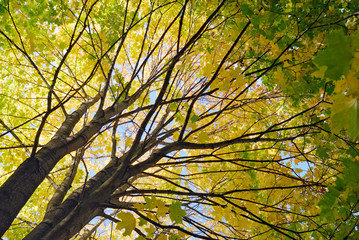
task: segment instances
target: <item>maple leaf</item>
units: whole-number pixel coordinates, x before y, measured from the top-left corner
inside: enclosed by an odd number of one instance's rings
[[[136,227],[136,220],[134,216],[131,213],[127,212],[121,212],[117,214],[117,216],[120,220],[121,221],[117,223],[116,228],[117,229],[122,230],[120,229],[125,229],[123,236],[129,236]]]
[[[184,211],[181,207],[181,202],[177,201],[176,201],[172,203],[169,208],[169,215],[172,221],[173,221],[179,224],[182,223],[182,219],[185,215],[186,217],[186,211]]]
[[[319,52],[316,58],[315,57],[315,62],[320,66],[326,66],[327,68],[324,75],[334,80],[339,80],[342,75],[346,75],[350,69],[351,63],[353,56],[353,52],[350,39],[346,37],[342,31],[336,31],[327,36],[326,40],[327,46],[325,50]]]

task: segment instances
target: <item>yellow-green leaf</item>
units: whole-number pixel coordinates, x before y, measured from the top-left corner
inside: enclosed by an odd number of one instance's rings
[[[125,236],[129,236],[135,228],[136,226],[136,220],[134,216],[130,213],[121,211],[123,212],[121,212],[117,214],[117,218],[121,221],[117,223],[116,228],[116,229],[120,230],[125,229],[124,233],[122,234]]]

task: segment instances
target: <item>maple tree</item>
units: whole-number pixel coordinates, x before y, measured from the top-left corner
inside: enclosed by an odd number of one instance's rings
[[[355,1],[328,1],[308,0],[303,2],[284,0],[242,1],[136,0],[132,1],[98,0],[71,1],[49,0],[0,0],[0,146],[0,234],[7,239],[159,239],[299,239],[358,238],[359,168],[358,145],[359,129],[359,35],[357,28],[359,3]]]

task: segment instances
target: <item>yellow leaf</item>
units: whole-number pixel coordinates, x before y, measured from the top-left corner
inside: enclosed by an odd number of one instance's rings
[[[145,205],[141,203],[134,203],[134,207],[138,210],[144,210]]]
[[[163,234],[161,234],[156,238],[159,240],[167,240],[167,236]]]
[[[276,55],[282,52],[282,50],[280,50],[277,44],[273,41],[271,43],[271,52],[275,55]]]
[[[214,206],[212,207],[213,209],[212,213],[216,221],[221,221],[223,218],[223,208],[220,206]]]
[[[179,230],[177,235],[180,239],[185,238],[186,234],[181,231],[180,232]]]
[[[185,69],[186,65],[187,64],[183,63],[181,64],[177,66],[179,67],[177,67],[179,71],[183,71]]]
[[[230,88],[231,83],[231,79],[227,78],[221,79],[218,78],[212,82],[211,87],[213,88],[217,88],[221,91],[228,91]]]
[[[146,232],[148,233],[146,237],[151,239],[153,236],[156,230],[154,226],[152,225],[151,224],[149,228],[145,228]]]
[[[205,142],[209,140],[209,137],[207,132],[203,131],[201,131],[198,136],[197,140],[200,142]]]
[[[259,208],[257,204],[251,203],[248,202],[246,205],[246,207],[251,213],[258,214],[259,210]]]
[[[230,88],[230,83],[231,85],[230,79],[224,79],[219,85],[219,90],[222,91],[228,91]]]
[[[132,138],[128,137],[127,139],[126,137],[125,143],[128,148],[132,143]]]
[[[156,200],[157,212],[160,217],[165,217],[167,212],[168,212],[168,207],[166,207],[166,205],[164,201],[160,200]]]
[[[203,68],[202,70],[203,72],[204,77],[210,77],[212,74],[213,68],[211,64],[206,64]]]
[[[125,236],[129,236],[135,228],[136,226],[136,220],[134,216],[131,213],[127,212],[121,212],[117,214],[117,218],[121,219],[119,220],[121,221],[117,223],[116,228],[116,229],[120,230],[125,229],[125,232],[122,234]]]
[[[359,72],[359,52],[356,52],[354,55],[353,61],[352,63],[352,67],[355,72]]]
[[[179,132],[175,132],[174,134],[173,132],[173,139],[177,140],[179,136]]]
[[[286,83],[286,79],[282,69],[280,68],[274,73],[274,77],[276,78],[276,81],[281,88],[285,88],[287,84]]]
[[[267,152],[271,155],[276,155],[277,151],[276,149],[271,149]]]
[[[285,61],[283,67],[286,68],[292,66],[287,62],[289,61]]]
[[[319,78],[323,78],[328,67],[326,66],[322,66],[318,68],[320,69],[316,71],[311,74],[311,76]]]
[[[246,81],[245,80],[245,75],[241,75],[243,74],[239,75],[238,75],[234,81],[234,83],[236,87],[240,87],[244,85]]]

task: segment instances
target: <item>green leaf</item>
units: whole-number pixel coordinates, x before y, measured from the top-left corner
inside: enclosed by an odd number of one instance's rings
[[[0,4],[0,15],[1,15],[7,12],[5,7],[4,6]]]
[[[170,111],[176,111],[177,109],[177,103],[173,102],[169,104],[169,107]]]
[[[332,129],[334,132],[338,132],[343,128],[347,128],[349,133],[354,139],[359,137],[359,114],[358,103],[359,99],[357,98],[349,99],[345,97],[339,97],[339,99],[338,100],[334,102],[334,104],[332,108],[332,117],[331,115],[332,123]]]
[[[350,39],[342,31],[338,31],[332,33],[326,37],[327,46],[325,50],[320,51],[315,59],[315,63],[319,66],[326,66],[328,67],[326,71],[325,76],[334,80],[339,80],[341,76],[347,74],[350,68],[353,57],[353,53]]]
[[[156,199],[153,195],[151,198],[147,197],[145,197],[145,201],[146,201],[145,207],[148,209],[152,209],[156,207],[155,205]]]
[[[341,178],[339,178],[341,177],[337,178],[336,183],[335,181],[336,187],[338,190],[338,191],[342,192],[345,191],[347,185],[346,185],[345,181]]]
[[[195,114],[193,114],[190,119],[191,122],[194,123],[199,120],[199,116],[198,116]]]
[[[171,234],[169,239],[172,240],[179,240],[180,239],[177,235]]]
[[[242,11],[243,14],[251,16],[253,15],[253,11],[248,4],[241,4],[240,7]]]
[[[115,86],[111,86],[111,90],[113,93],[117,93],[116,92],[118,88]]]
[[[251,20],[252,23],[255,28],[259,28],[260,19],[259,19],[258,15],[254,15]]]
[[[317,155],[322,159],[328,159],[329,157],[327,151],[328,150],[322,147],[318,147],[316,151]]]
[[[139,222],[139,226],[143,226],[143,225],[147,224],[147,220],[146,220],[142,218],[140,218]]]
[[[146,235],[147,239],[148,239],[152,238],[156,230],[154,226],[152,225],[151,225],[147,228],[145,228],[146,232],[147,232],[147,237]]]
[[[179,224],[182,223],[182,218],[186,215],[186,211],[181,208],[181,202],[177,201],[174,201],[169,208],[169,215],[172,221],[173,221]]]
[[[183,117],[182,113],[178,112],[174,115],[175,120],[178,122],[180,122],[183,118]]]
[[[344,181],[352,187],[354,186],[358,187],[359,185],[359,162],[355,161],[350,160],[352,159],[346,158],[342,160],[346,168],[344,170]]]

